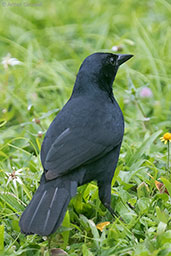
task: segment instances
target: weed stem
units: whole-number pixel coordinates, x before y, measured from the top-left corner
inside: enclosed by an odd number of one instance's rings
[[[170,173],[171,173],[170,170],[170,144],[169,139],[167,145],[168,143],[168,159],[167,168],[169,172]]]

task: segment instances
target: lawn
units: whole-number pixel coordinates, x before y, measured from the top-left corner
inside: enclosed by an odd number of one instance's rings
[[[48,255],[63,255],[53,249],[60,248],[71,256],[129,256],[171,256],[171,169],[168,157],[169,141],[165,144],[159,139],[166,133],[171,131],[171,5],[168,0],[126,0],[91,0],[39,1],[5,0],[0,2],[0,144],[0,255],[8,256],[13,255],[29,256]],[[133,54],[134,57],[120,68],[113,86],[114,94],[123,112],[125,121],[125,132],[119,160],[112,184],[112,207],[120,217],[114,219],[102,205],[98,197],[98,190],[95,182],[79,187],[77,195],[70,202],[66,216],[62,225],[53,236],[49,238],[32,235],[27,237],[20,233],[19,224],[19,217],[37,189],[42,170],[39,154],[44,135],[50,123],[66,102],[70,96],[78,69],[84,58],[90,54],[99,51],[118,53]],[[6,64],[11,58],[15,58],[10,66]]]

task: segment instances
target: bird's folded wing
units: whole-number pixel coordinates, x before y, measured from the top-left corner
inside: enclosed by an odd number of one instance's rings
[[[103,145],[98,138],[98,133],[93,140],[93,136],[90,134],[88,138],[84,132],[80,132],[80,130],[68,128],[62,132],[55,140],[51,146],[47,154],[44,162],[44,166],[45,170],[49,171],[49,175],[48,179],[52,179],[66,174],[70,172],[71,170],[84,164],[88,161],[98,158],[98,156],[101,156],[112,149],[112,146]]]

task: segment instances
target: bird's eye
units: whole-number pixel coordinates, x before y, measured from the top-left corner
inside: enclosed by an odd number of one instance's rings
[[[113,65],[115,65],[115,60],[112,56],[110,59],[110,63]]]

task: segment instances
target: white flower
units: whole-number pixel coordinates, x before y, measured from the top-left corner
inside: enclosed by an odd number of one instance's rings
[[[22,175],[22,173],[23,169],[18,169],[16,172],[15,168],[11,168],[13,169],[12,173],[6,173],[8,177],[8,180],[6,185],[7,185],[11,182],[13,183],[15,188],[17,187],[17,183],[21,184],[22,185],[23,183],[20,177],[18,176]]]
[[[122,51],[123,49],[123,45],[115,45],[110,49],[115,52]]]
[[[118,50],[118,46],[113,46],[111,50],[115,52],[119,51]]]
[[[4,69],[8,69],[8,65],[13,66],[17,65],[21,65],[21,63],[18,59],[14,58],[11,58],[11,54],[9,52],[6,57],[3,58],[1,63],[4,67]]]

